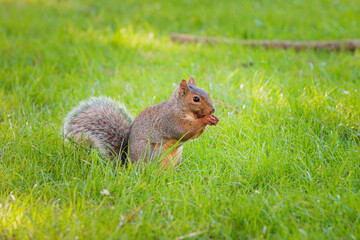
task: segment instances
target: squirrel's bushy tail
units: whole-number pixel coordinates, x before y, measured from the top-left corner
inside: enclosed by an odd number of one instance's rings
[[[129,133],[133,118],[126,110],[125,106],[106,97],[93,97],[88,100],[82,102],[68,113],[64,122],[64,133],[66,137],[78,143],[82,143],[97,148],[101,154],[106,157],[115,158],[120,154],[123,160],[124,153],[127,149]]]

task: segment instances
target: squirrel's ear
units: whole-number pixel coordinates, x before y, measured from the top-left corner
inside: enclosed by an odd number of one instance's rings
[[[188,90],[188,85],[185,79],[183,79],[180,84],[179,93],[179,94],[181,97],[185,96]]]
[[[193,77],[190,77],[188,81],[188,83],[195,85],[196,85],[195,80]]]

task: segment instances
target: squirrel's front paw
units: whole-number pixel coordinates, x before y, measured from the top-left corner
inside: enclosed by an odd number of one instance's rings
[[[219,118],[214,115],[208,115],[207,117],[206,115],[207,124],[210,125],[216,126],[219,121]]]

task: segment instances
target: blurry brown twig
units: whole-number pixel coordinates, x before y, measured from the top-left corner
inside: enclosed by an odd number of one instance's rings
[[[302,50],[315,50],[338,51],[348,51],[355,52],[356,48],[360,48],[360,39],[339,40],[323,41],[282,41],[260,40],[237,40],[225,38],[211,37],[204,37],[186,34],[172,33],[171,36],[171,40],[175,42],[184,43],[207,43],[205,44],[214,43],[224,43],[237,44],[245,46],[254,47],[261,47],[279,49],[293,49],[297,51]]]
[[[142,210],[154,197],[155,196],[151,196],[147,201],[136,209],[126,220],[120,227],[123,227],[130,222],[134,220],[137,216],[138,212]]]
[[[193,232],[189,234],[182,236],[176,238],[176,240],[181,240],[192,237],[205,233],[207,231],[201,231],[197,232]]]

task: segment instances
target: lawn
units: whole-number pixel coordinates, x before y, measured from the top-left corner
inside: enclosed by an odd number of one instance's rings
[[[329,52],[253,49],[231,44],[201,45],[172,43],[169,36],[174,32],[239,39],[302,40],[322,40],[360,38],[360,5],[358,1],[315,0],[293,1],[140,1],[0,0],[0,239],[183,239],[187,238],[204,239],[360,239],[360,52]],[[145,166],[131,165],[126,167],[101,157],[96,150],[65,143],[61,131],[65,114],[80,101],[92,96],[108,96],[123,102],[134,116],[147,106],[166,100],[180,80],[194,75],[198,85],[209,92],[212,98],[225,104],[216,106],[216,115],[221,119],[217,127],[210,127],[199,139],[185,145],[182,163],[176,171],[160,172],[154,162]]]

